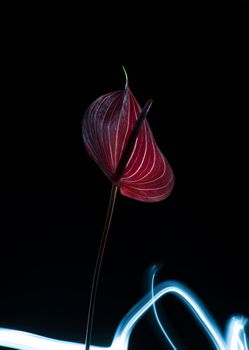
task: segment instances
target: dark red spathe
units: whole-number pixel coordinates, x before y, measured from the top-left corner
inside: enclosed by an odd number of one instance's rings
[[[117,167],[137,120],[141,112],[141,108],[127,84],[125,90],[117,91],[101,96],[90,105],[85,113],[82,124],[83,138],[85,146],[89,154],[95,161],[110,180],[115,183],[115,176]],[[154,202],[162,200],[169,196],[174,186],[174,177],[172,169],[164,156],[159,149],[155,141],[147,120],[144,120],[129,159],[123,172],[117,183],[123,195],[142,201],[149,202]]]

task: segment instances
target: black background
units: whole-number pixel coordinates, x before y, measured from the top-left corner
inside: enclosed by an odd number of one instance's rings
[[[202,299],[223,329],[228,318],[236,312],[249,316],[248,288],[248,169],[248,69],[247,2],[240,2],[235,9],[219,9],[219,14],[205,15],[202,8],[198,16],[177,15],[168,22],[168,17],[156,24],[149,20],[141,23],[99,23],[92,21],[90,25],[82,24],[83,20],[66,11],[61,15],[33,15],[32,24],[23,19],[19,25],[14,18],[3,27],[1,75],[1,235],[0,326],[28,331],[60,339],[83,342],[90,285],[98,244],[103,226],[111,185],[84,150],[81,133],[81,121],[85,108],[101,94],[124,88],[124,78],[121,65],[126,66],[131,89],[141,104],[151,97],[154,103],[148,119],[158,144],[174,169],[176,180],[175,190],[168,199],[160,203],[148,204],[118,196],[102,273],[97,303],[93,338],[95,344],[108,345],[121,318],[149,290],[147,269],[155,263],[163,264],[158,280],[176,279],[187,284]],[[210,345],[202,332],[181,305],[170,297],[162,303],[162,307],[184,349],[209,349]],[[140,321],[131,339],[131,349],[166,349],[167,347],[153,327],[152,314]]]

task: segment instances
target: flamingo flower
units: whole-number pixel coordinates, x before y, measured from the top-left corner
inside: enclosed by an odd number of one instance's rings
[[[99,166],[105,174],[113,183],[119,187],[121,194],[145,202],[153,202],[160,201],[168,197],[172,190],[174,185],[174,178],[172,169],[156,143],[146,118],[148,112],[152,103],[150,99],[142,110],[140,106],[128,85],[128,80],[126,74],[126,85],[124,90],[112,92],[99,97],[87,109],[84,116],[82,126],[84,144],[89,154]]]
[[[90,350],[96,296],[101,267],[113,212],[118,187],[122,194],[134,199],[146,202],[158,202],[168,197],[174,186],[174,177],[173,172],[168,162],[159,149],[155,141],[147,121],[146,117],[153,101],[149,100],[142,109],[133,94],[129,88],[127,75],[124,69],[126,79],[126,84],[124,90],[112,92],[99,97],[88,107],[84,115],[82,124],[83,140],[86,148],[89,154],[99,166],[112,183],[112,189],[104,228],[96,262],[91,289],[86,332],[85,350]]]

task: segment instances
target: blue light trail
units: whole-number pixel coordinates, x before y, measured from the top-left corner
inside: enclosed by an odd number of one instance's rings
[[[128,350],[129,342],[131,334],[135,326],[148,310],[152,308],[156,323],[163,334],[168,344],[174,350],[179,350],[171,339],[159,317],[156,306],[156,302],[164,296],[171,294],[175,296],[182,302],[183,302],[206,333],[215,350],[249,350],[248,345],[248,340],[246,336],[245,329],[248,320],[242,316],[233,316],[229,321],[225,335],[220,329],[205,307],[194,293],[188,289],[185,285],[175,281],[169,281],[163,282],[156,286],[154,284],[155,280],[156,268],[153,267],[151,281],[151,291],[134,306],[127,314],[120,323],[114,335],[113,341],[109,347],[104,347],[91,345],[90,350]],[[68,342],[44,337],[29,333],[10,329],[0,328],[0,346],[20,350],[84,350],[86,346],[82,343]]]

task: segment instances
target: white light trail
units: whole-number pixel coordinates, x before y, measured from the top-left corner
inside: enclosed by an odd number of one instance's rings
[[[160,284],[154,288],[154,281],[156,270],[152,273],[151,287],[151,291],[132,308],[120,323],[114,335],[112,343],[109,347],[104,347],[91,345],[90,350],[128,350],[129,342],[131,334],[135,326],[144,314],[152,307],[154,314],[156,323],[164,334],[166,340],[173,350],[178,350],[170,338],[159,317],[156,307],[156,302],[164,296],[170,294],[175,296],[186,305],[197,321],[207,334],[211,342],[216,350],[248,350],[247,340],[245,332],[245,326],[248,320],[242,316],[234,316],[229,321],[225,336],[199,299],[184,285],[175,281],[167,281]],[[0,328],[0,346],[20,350],[84,350],[86,346],[82,343],[78,343],[58,340],[44,337],[26,332],[19,331],[11,329]]]

